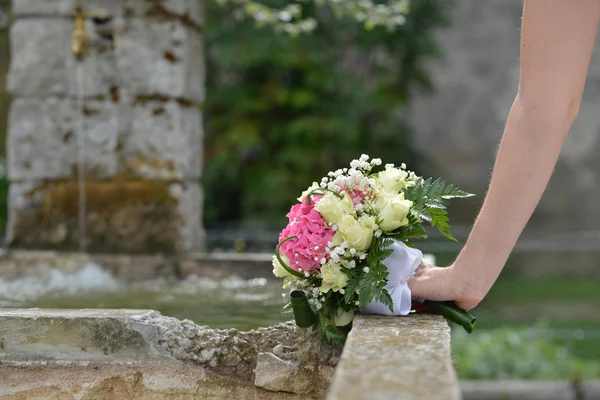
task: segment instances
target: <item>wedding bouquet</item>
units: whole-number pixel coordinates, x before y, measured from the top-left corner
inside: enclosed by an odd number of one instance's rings
[[[407,282],[414,276],[424,255],[411,244],[412,239],[427,237],[422,223],[428,222],[449,239],[457,241],[451,234],[446,208],[450,199],[473,196],[440,180],[425,179],[406,169],[404,164],[398,167],[388,163],[381,169],[382,160],[362,155],[360,159],[351,161],[350,167],[331,172],[303,192],[287,215],[289,223],[280,234],[273,261],[274,274],[284,280],[283,287],[290,292],[290,303],[285,307],[293,310],[295,321],[299,327],[319,329],[328,341],[343,341],[356,312],[390,315],[406,315],[416,308],[440,314],[471,332],[476,319],[451,302],[432,302],[412,298]]]

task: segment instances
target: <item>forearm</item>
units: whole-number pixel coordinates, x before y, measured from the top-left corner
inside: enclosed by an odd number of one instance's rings
[[[481,298],[488,292],[500,273],[517,240],[536,207],[546,187],[556,163],[565,138],[576,112],[569,104],[560,107],[551,107],[545,104],[529,104],[517,95],[510,113],[497,157],[488,193],[467,243],[455,263],[456,271],[468,282],[470,287],[478,289]]]

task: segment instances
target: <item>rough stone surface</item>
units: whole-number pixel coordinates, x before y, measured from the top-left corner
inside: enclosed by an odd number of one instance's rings
[[[125,0],[127,13],[134,16],[154,16],[158,18],[172,18],[183,17],[184,22],[189,22],[198,27],[204,26],[204,17],[203,2],[194,0],[151,0],[147,1],[131,0]]]
[[[581,382],[580,387],[580,391],[581,395],[578,400],[582,399],[585,400],[600,399],[600,379],[595,381],[587,381]]]
[[[59,17],[72,16],[75,5],[80,5],[89,13],[95,14],[103,12],[112,15],[116,13],[123,13],[124,4],[125,0],[32,0],[13,0],[13,14],[18,17],[29,16],[46,16]],[[140,0],[131,0],[135,2]]]
[[[179,258],[175,256],[168,256],[159,253],[152,255],[70,253],[53,251],[15,250],[7,250],[0,258],[0,275],[2,279],[10,281],[15,279],[32,277],[44,279],[50,279],[53,272],[58,271],[65,274],[75,274],[81,272],[90,264],[99,266],[118,279],[128,282],[134,282],[145,281],[158,278],[170,279],[179,276]]]
[[[470,224],[486,190],[494,160],[509,110],[517,92],[519,76],[519,39],[523,0],[491,0],[484,3],[478,0],[462,0],[451,7],[451,25],[437,33],[435,38],[443,53],[443,60],[430,62],[428,68],[435,87],[435,94],[415,96],[411,109],[406,114],[411,120],[414,131],[412,136],[414,144],[426,159],[420,172],[433,176],[439,176],[467,190],[480,195],[473,199],[459,202],[453,208],[454,220]],[[600,78],[600,41],[596,41],[579,115],[567,139],[549,188],[546,192],[530,224],[532,228],[585,229],[597,229],[600,222],[600,210],[597,206],[597,200],[600,195],[600,159],[597,155],[600,149],[600,120],[597,116],[600,105],[600,93],[597,89]]]
[[[151,19],[131,19],[119,42],[120,51],[118,52],[117,61],[120,79],[126,89],[139,95],[153,96],[158,95],[188,99],[201,103],[204,97],[204,58],[202,38],[196,30],[185,25],[181,21],[175,20],[156,21]]]
[[[159,101],[138,102],[131,107],[130,131],[123,135],[121,141],[123,147],[119,149],[122,166],[120,170],[129,175],[149,179],[199,179],[201,171],[203,157],[202,146],[203,137],[202,132],[202,118],[200,110],[196,107],[186,106],[172,100],[167,102]]]
[[[257,358],[257,363],[255,371],[255,378],[254,382],[256,386],[272,391],[299,393],[310,393],[314,384],[313,373],[312,369],[300,368],[298,362],[284,360],[272,353],[258,353]],[[278,346],[282,347],[282,345],[278,345],[272,351],[285,354],[276,350]]]
[[[33,18],[31,19],[18,20],[12,25],[10,34],[11,40],[11,63],[7,79],[7,89],[14,95],[63,95],[69,92],[70,76],[75,76],[75,71],[71,71],[68,67],[72,56],[70,52],[70,45],[72,34],[72,23],[66,20],[54,19]]]
[[[116,147],[119,141],[119,106],[109,102],[87,100],[83,114],[77,108],[77,103],[73,100],[53,98],[41,99],[21,98],[14,101],[11,107],[9,119],[10,133],[7,139],[8,175],[12,181],[57,179],[64,179],[72,176],[77,167],[78,131],[79,118],[84,118],[83,151],[86,172],[100,178],[114,177],[119,169]]]
[[[291,322],[247,332],[240,332],[234,329],[216,330],[196,325],[190,321],[165,317],[154,311],[126,310],[49,310],[30,309],[26,310],[0,310],[0,374],[11,374],[1,365],[29,367],[46,363],[90,363],[109,362],[113,364],[134,364],[174,366],[192,365],[231,381],[250,386],[254,385],[254,373],[256,369],[260,381],[261,372],[265,369],[265,357],[278,360],[288,366],[282,379],[286,379],[288,383],[287,392],[297,390],[308,398],[324,395],[341,351],[340,346],[333,346],[323,343],[318,336],[299,329]],[[271,385],[274,391],[282,386]],[[259,353],[261,362],[257,365]],[[274,350],[279,356],[272,355]]]
[[[17,247],[71,249],[79,243],[77,177],[83,173],[87,183],[85,193],[89,211],[86,216],[86,242],[89,250],[135,252],[176,252],[203,248],[201,172],[202,166],[202,117],[199,107],[204,97],[204,59],[201,26],[202,18],[202,1],[192,0],[52,0],[46,1],[14,0],[14,11],[17,18],[11,30],[12,57],[7,86],[15,98],[11,108],[7,139],[9,176],[13,184],[10,197],[9,245]],[[70,53],[74,27],[73,7],[81,3],[86,15],[85,32],[90,41],[89,50],[80,61]],[[97,23],[97,16],[111,17],[109,23]],[[79,169],[78,159],[81,155],[85,165]]]
[[[133,365],[97,363],[71,364],[54,363],[47,365],[25,365],[0,367],[0,399],[5,400],[59,399],[64,400],[220,400],[316,400],[323,397],[317,394],[297,394],[267,391],[248,384],[214,374],[196,366],[182,365],[175,366],[165,365]]]
[[[203,2],[194,0],[41,0],[13,0],[13,14],[18,17],[29,16],[48,16],[59,17],[72,16],[74,8],[77,4],[81,4],[87,14],[97,14],[116,15],[125,14],[129,17],[154,17],[164,19],[181,19],[200,28],[203,24]]]
[[[130,105],[96,100],[85,100],[83,112],[78,110],[77,101],[52,97],[46,99],[20,98],[13,103],[10,113],[10,133],[7,144],[9,178],[14,181],[30,180],[69,179],[78,166],[78,141],[79,119],[83,117],[83,157],[86,175],[101,178],[125,177],[158,180],[196,180],[200,178],[202,159],[202,118],[198,108],[182,105],[175,101],[152,101]]]
[[[584,396],[582,397],[577,396],[572,383],[568,382],[526,381],[510,380],[512,381],[469,381],[461,382],[462,395],[464,400],[558,400],[591,400],[596,398]]]
[[[442,317],[429,315],[413,315],[402,318],[365,316],[357,316],[354,321],[352,330],[349,335],[330,390],[327,400],[389,400],[402,398],[406,400],[429,399],[452,400],[461,398],[459,386],[450,358],[450,328]]]
[[[142,180],[123,180],[101,181],[86,180],[86,247],[91,251],[143,253],[150,249],[154,252],[174,253],[190,250],[202,244],[204,235],[201,223],[201,190],[198,183],[176,183]],[[9,193],[9,220],[6,243],[12,248],[47,249],[61,249],[66,250],[76,247],[78,242],[78,186],[75,178],[58,182],[48,183],[40,182],[12,183]]]

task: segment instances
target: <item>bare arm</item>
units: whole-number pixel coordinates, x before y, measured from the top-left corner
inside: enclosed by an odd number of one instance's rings
[[[600,0],[525,0],[521,41],[520,87],[510,112],[496,161],[488,193],[466,245],[453,265],[445,270],[432,267],[421,268],[416,278],[409,283],[414,296],[434,300],[455,300],[465,308],[473,308],[487,294],[499,275],[517,240],[538,203],[547,185],[569,129],[577,115],[600,16]]]

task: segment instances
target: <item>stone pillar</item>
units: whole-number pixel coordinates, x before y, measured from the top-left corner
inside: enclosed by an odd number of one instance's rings
[[[16,19],[11,29],[12,60],[8,80],[8,89],[14,97],[10,112],[7,145],[9,176],[10,180],[8,245],[14,248],[76,249],[79,241],[78,216],[78,142],[82,133],[86,206],[86,248],[91,251],[108,251],[134,253],[166,252],[173,253],[201,247],[203,243],[201,171],[202,161],[202,116],[199,107],[204,97],[204,64],[202,34],[202,0],[13,0],[13,9]],[[74,29],[74,6],[82,5],[86,17],[85,32],[90,41],[89,50],[79,62],[70,51]],[[79,101],[81,93],[84,97],[83,107]]]

